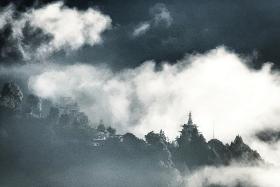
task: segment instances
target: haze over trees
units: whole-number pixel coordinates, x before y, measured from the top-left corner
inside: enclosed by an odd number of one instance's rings
[[[42,114],[42,100],[39,96],[31,95],[24,95],[18,86],[13,81],[3,85],[0,100],[0,186],[128,186],[183,186],[184,182],[177,179],[180,175],[203,166],[211,166],[228,165],[233,161],[248,165],[257,164],[263,161],[260,155],[244,143],[241,136],[236,136],[235,140],[229,144],[224,145],[221,141],[214,139],[207,142],[197,125],[193,121],[190,112],[187,123],[182,125],[182,129],[179,133],[177,139],[173,141],[169,141],[164,132],[150,132],[142,139],[129,132],[120,136],[110,124],[101,123],[92,125],[86,114],[80,111],[78,105],[70,98],[63,98],[63,103],[49,105],[47,114]]]

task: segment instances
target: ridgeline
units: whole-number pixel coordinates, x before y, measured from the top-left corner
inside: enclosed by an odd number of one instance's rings
[[[25,96],[15,83],[10,82],[3,85],[0,101],[0,186],[180,186],[184,183],[176,181],[176,176],[204,166],[215,166],[228,165],[232,162],[253,165],[263,161],[260,155],[243,142],[241,136],[236,136],[235,140],[229,144],[224,144],[215,138],[207,142],[198,129],[197,125],[193,123],[191,113],[187,123],[183,125],[178,137],[175,141],[169,142],[163,131],[156,133],[152,131],[147,134],[143,140],[130,133],[119,135],[114,128],[105,125],[102,121],[97,126],[93,126],[85,113],[81,112],[78,105],[70,98],[66,98],[58,105],[49,104],[47,108],[42,108],[42,99],[32,94]],[[41,111],[47,111],[46,115]]]

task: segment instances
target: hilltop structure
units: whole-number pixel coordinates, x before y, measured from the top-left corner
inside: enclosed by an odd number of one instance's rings
[[[132,162],[141,166],[145,165],[148,168],[155,170],[177,169],[182,172],[187,171],[208,165],[226,165],[233,161],[245,164],[254,164],[262,161],[260,155],[243,142],[241,136],[237,136],[235,140],[230,144],[225,144],[217,139],[213,139],[207,142],[195,123],[192,117],[192,113],[189,113],[187,122],[183,125],[178,138],[174,142],[170,142],[162,130],[158,133],[150,132],[145,136],[145,140],[138,138],[130,132],[123,135],[116,134],[116,130],[108,125],[106,127],[102,121],[97,127],[92,126],[86,114],[80,111],[78,104],[69,97],[64,97],[58,105],[50,107],[47,115],[40,115],[41,108],[45,108],[40,104],[41,98],[33,95],[29,95],[24,98],[22,93],[18,86],[14,84],[5,84],[1,93],[0,102],[0,149],[8,156],[4,157],[0,157],[0,162],[6,163],[6,158],[14,158],[11,160],[15,163],[18,156],[17,151],[25,155],[23,157],[28,169],[30,165],[34,164],[33,160],[29,161],[30,155],[37,155],[33,157],[39,163],[43,163],[47,160],[60,163],[56,155],[67,155],[69,161],[68,163],[71,167],[75,161],[77,163],[81,160],[86,159],[86,163],[98,161],[104,161],[104,158],[109,158],[113,160],[117,163],[121,161],[122,163]],[[42,164],[41,168],[49,167],[49,163]],[[27,109],[24,113],[16,108]],[[20,102],[24,99],[25,102]]]

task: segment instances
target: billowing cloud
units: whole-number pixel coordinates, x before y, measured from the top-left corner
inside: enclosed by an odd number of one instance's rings
[[[56,51],[63,50],[76,50],[84,45],[88,45],[92,46],[101,42],[102,42],[101,34],[112,25],[110,17],[101,13],[100,11],[90,8],[84,11],[81,11],[74,8],[72,9],[67,7],[61,2],[56,2],[37,9],[32,9],[20,15],[19,18],[11,20],[6,20],[12,16],[11,8],[7,8],[2,15],[5,18],[0,25],[4,25],[10,22],[12,26],[12,38],[17,41],[18,47],[25,58],[29,58],[33,57],[38,58],[44,57]],[[31,46],[34,42],[31,38],[31,42],[26,41],[25,44],[21,41],[26,40],[26,32],[36,35],[40,31],[42,35],[45,35],[49,38],[42,38],[36,48]]]
[[[237,134],[246,134],[264,126],[277,126],[280,106],[278,101],[280,92],[279,77],[277,72],[271,72],[271,64],[265,64],[261,70],[253,70],[246,65],[246,61],[232,52],[228,51],[222,47],[211,51],[205,54],[200,54],[188,57],[174,65],[163,64],[161,70],[156,71],[154,62],[150,61],[135,69],[125,70],[119,73],[112,73],[109,69],[85,65],[71,65],[47,71],[30,79],[30,86],[38,95],[48,98],[55,98],[66,95],[76,98],[87,98],[86,104],[96,111],[102,108],[107,112],[104,116],[110,116],[111,121],[128,126],[132,125],[134,130],[141,134],[151,130],[165,129],[173,138],[178,133],[180,126],[186,119],[188,111],[193,111],[195,120],[198,124],[200,129],[209,139],[212,135],[212,128],[214,123],[216,136],[225,140],[230,140]],[[93,119],[99,117],[98,113],[91,115]],[[136,121],[131,125],[132,119]],[[88,110],[91,114],[95,113]]]
[[[56,49],[59,49],[65,47],[69,47],[72,49],[76,49],[86,44],[93,45],[102,42],[101,36],[100,36],[102,32],[110,27],[111,23],[111,19],[98,11],[90,8],[85,11],[79,11],[75,9],[71,9],[63,6],[63,3],[59,2],[58,3],[54,3],[40,9],[34,10],[26,16],[29,18],[31,26],[42,28],[41,29],[45,32],[53,36],[53,40],[51,40],[50,45]]]
[[[188,111],[193,111],[193,119],[207,139],[212,138],[213,126],[215,131],[215,137],[225,142],[229,142],[238,134],[242,135],[247,143],[260,152],[264,159],[272,163],[277,163],[278,161],[275,151],[280,150],[254,140],[252,134],[261,129],[266,128],[279,129],[280,95],[279,72],[271,70],[271,64],[266,64],[259,70],[250,69],[247,65],[248,61],[232,52],[220,47],[206,53],[188,56],[174,65],[162,64],[161,70],[156,70],[154,61],[147,62],[135,69],[130,69],[117,73],[113,73],[109,69],[86,65],[72,65],[53,68],[49,68],[36,76],[32,76],[29,82],[29,86],[36,94],[46,98],[57,100],[61,97],[66,96],[72,97],[78,101],[83,111],[87,113],[93,122],[98,123],[101,118],[108,124],[118,128],[119,132],[131,131],[141,136],[152,130],[157,131],[163,129],[171,139],[178,135],[182,125],[187,119]]]

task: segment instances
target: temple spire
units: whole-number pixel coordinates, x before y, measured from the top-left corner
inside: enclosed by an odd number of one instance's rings
[[[188,124],[189,125],[193,125],[192,116],[191,112],[189,112],[189,117],[187,125]]]

